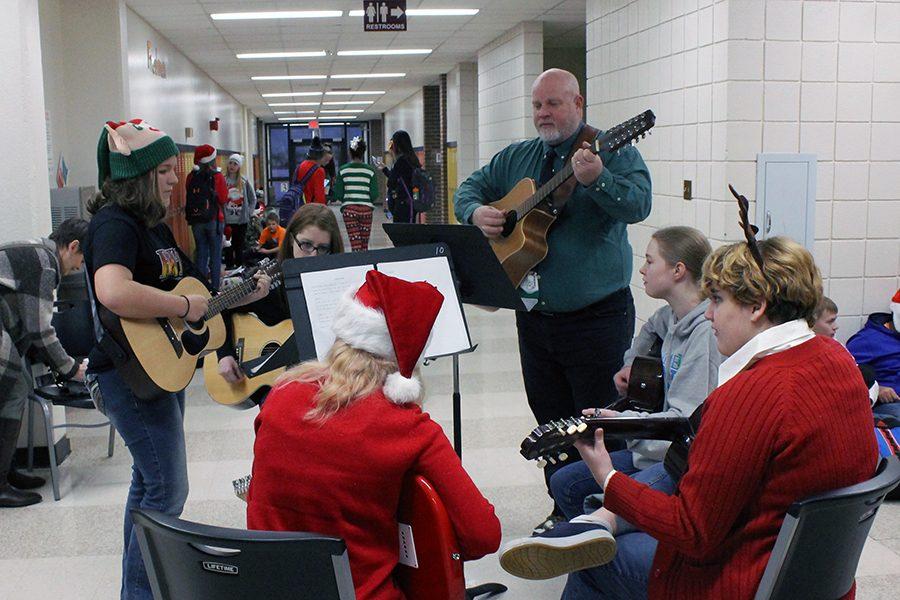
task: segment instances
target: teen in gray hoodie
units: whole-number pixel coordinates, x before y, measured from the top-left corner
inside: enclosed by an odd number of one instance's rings
[[[674,416],[689,417],[717,385],[718,368],[722,359],[710,324],[704,316],[709,300],[703,300],[699,283],[705,258],[712,251],[709,242],[701,232],[689,227],[676,226],[657,230],[652,236],[646,251],[644,264],[640,270],[647,296],[666,301],[645,323],[624,357],[624,366],[614,377],[614,383],[622,397],[626,394],[635,356],[649,354],[654,343],[661,339],[661,356],[663,365],[665,397],[662,411],[650,414],[633,411],[616,412],[611,410],[585,411],[603,416]],[[602,489],[585,464],[579,460],[560,469],[550,479],[551,493],[569,521],[558,524],[551,530],[535,532],[535,537],[509,541],[500,551],[501,566],[512,574],[533,579],[553,577],[596,564],[596,555],[615,556],[614,534],[635,531],[632,526],[605,509],[594,510],[602,505]],[[661,464],[671,442],[648,440],[633,440],[626,449],[610,453],[615,469],[665,493],[674,493],[675,482]],[[592,552],[586,553],[579,549],[589,541]]]

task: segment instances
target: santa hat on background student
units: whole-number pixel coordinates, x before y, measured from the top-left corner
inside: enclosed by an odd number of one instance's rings
[[[900,332],[900,290],[899,288],[892,298],[890,306],[891,308],[893,325],[895,331]]]
[[[366,275],[366,282],[354,293],[348,293],[340,300],[332,325],[336,337],[353,347],[384,358],[395,359],[399,370],[386,377],[383,392],[391,400],[399,405],[419,401],[422,392],[421,381],[412,375],[421,357],[444,299],[442,294],[431,284],[424,282],[409,282],[371,270]]]
[[[201,165],[207,164],[215,161],[217,156],[217,151],[212,145],[204,144],[197,147],[194,152],[194,158],[195,170],[199,169]]]

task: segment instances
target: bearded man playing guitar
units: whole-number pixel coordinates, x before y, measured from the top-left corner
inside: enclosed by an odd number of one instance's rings
[[[547,236],[547,256],[526,275],[519,287],[529,311],[517,311],[517,325],[522,371],[529,405],[539,424],[580,413],[583,409],[612,403],[618,397],[612,378],[619,370],[634,333],[634,306],[629,287],[632,271],[632,250],[627,238],[626,225],[644,220],[651,212],[651,176],[637,149],[627,145],[616,153],[594,154],[589,148],[592,138],[583,121],[584,101],[574,74],[554,68],[539,75],[532,87],[533,120],[539,137],[508,146],[460,185],[454,199],[457,220],[476,225],[493,241],[502,237],[508,214],[487,204],[502,198],[523,178],[531,177],[543,185],[570,160],[575,176],[555,191],[551,203],[564,210],[551,209],[556,219]],[[561,510],[556,505],[552,514],[535,529],[539,533],[563,519]],[[546,481],[561,463],[545,467]]]

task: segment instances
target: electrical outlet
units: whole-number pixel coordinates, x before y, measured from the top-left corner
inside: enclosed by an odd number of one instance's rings
[[[692,200],[692,180],[683,180],[683,200]]]

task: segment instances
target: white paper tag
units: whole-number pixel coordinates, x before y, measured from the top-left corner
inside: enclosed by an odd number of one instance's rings
[[[412,529],[410,525],[403,523],[398,523],[399,543],[399,563],[414,568],[418,568],[418,565]]]

